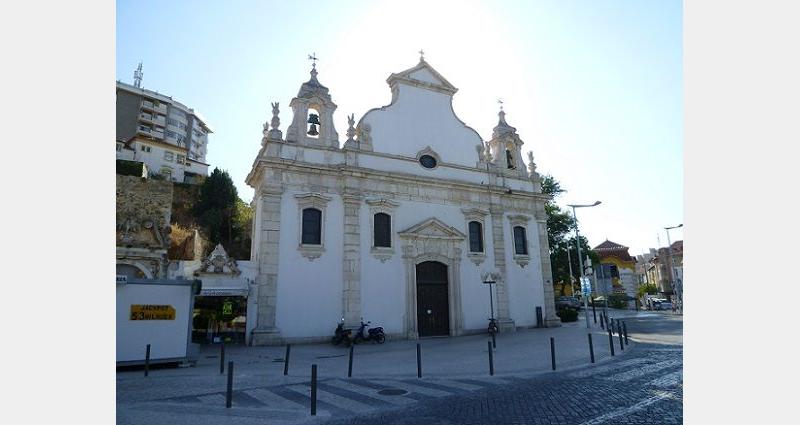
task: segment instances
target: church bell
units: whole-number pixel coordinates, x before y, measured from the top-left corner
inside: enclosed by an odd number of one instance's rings
[[[308,135],[315,136],[319,135],[319,133],[317,129],[317,125],[320,125],[320,123],[318,115],[311,113],[313,114],[309,114],[309,117],[307,121],[311,125],[309,130],[307,133]]]

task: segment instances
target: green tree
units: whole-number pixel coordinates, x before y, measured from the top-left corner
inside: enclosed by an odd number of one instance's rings
[[[652,283],[646,283],[648,284],[643,284],[638,287],[638,289],[637,294],[639,298],[643,297],[646,294],[654,295],[658,293],[658,286]]]
[[[239,200],[237,191],[227,171],[223,171],[215,168],[209,177],[205,179],[201,186],[198,201],[195,205],[194,211],[199,223],[205,230],[211,243],[211,250],[218,242],[231,247],[234,238],[242,230],[233,226],[237,202]]]
[[[580,275],[580,269],[574,232],[576,225],[575,221],[571,213],[560,208],[554,201],[560,195],[566,192],[555,178],[550,175],[543,175],[542,180],[542,192],[552,196],[553,200],[544,204],[547,217],[548,242],[550,247],[550,257],[554,283],[568,283],[570,279],[570,260],[571,258],[572,274],[576,281]],[[581,255],[585,258],[589,257],[594,265],[599,263],[599,256],[590,249],[587,239],[581,235],[580,240]],[[575,282],[573,288],[576,293],[580,290],[580,282]],[[569,256],[567,251],[569,248]]]

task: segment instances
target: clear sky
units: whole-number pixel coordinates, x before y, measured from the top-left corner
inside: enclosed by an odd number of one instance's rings
[[[357,120],[371,108],[389,104],[391,95],[385,78],[417,64],[421,48],[427,61],[460,90],[454,96],[454,112],[487,141],[497,121],[498,98],[503,98],[507,121],[517,129],[524,143],[523,152],[532,151],[540,173],[550,173],[569,191],[559,198],[559,204],[603,202],[598,207],[577,210],[581,231],[593,247],[607,239],[629,246],[633,256],[657,245],[657,234],[666,246],[665,227],[683,223],[683,136],[682,3],[678,1],[494,1],[490,2],[396,1],[293,1],[167,2],[118,0],[116,22],[116,79],[132,84],[134,68],[143,61],[143,87],[166,94],[200,112],[215,131],[209,138],[207,161],[214,167],[228,170],[243,200],[250,202],[254,191],[243,182],[260,147],[262,124],[271,118],[270,102],[281,102],[281,130],[285,132],[292,116],[288,104],[309,76],[308,54],[316,52],[320,82],[328,87],[338,108],[333,118],[342,143],[346,139],[347,115],[354,112]],[[672,241],[683,239],[683,228],[669,231]]]

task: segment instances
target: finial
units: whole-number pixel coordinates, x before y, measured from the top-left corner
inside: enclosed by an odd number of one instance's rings
[[[346,134],[348,137],[348,141],[352,141],[355,135],[356,135],[356,131],[354,127],[355,122],[354,118],[354,114],[352,114],[347,117],[348,119],[348,123],[349,127]]]
[[[420,62],[423,62],[424,60],[424,50],[421,49],[418,53],[420,54]]]
[[[315,67],[316,62],[318,59],[315,54],[314,52],[312,55],[308,55],[308,59],[313,61],[312,62],[312,69],[310,73],[312,78],[312,80],[316,81],[316,77],[318,73]]]
[[[535,175],[536,171],[536,165],[534,161],[533,153],[530,150],[527,154],[529,160],[528,169],[531,176],[532,177]]]
[[[274,102],[276,103],[271,103],[273,116],[271,122],[272,129],[277,130],[279,126],[280,122],[279,117],[279,102]]]
[[[138,67],[134,73],[134,86],[138,88],[140,88],[143,75],[142,68],[142,64],[141,60],[138,66]]]
[[[271,103],[273,117],[272,115],[271,123],[272,129],[267,132],[267,123],[264,124],[264,134],[267,138],[261,141],[262,143],[266,141],[266,139],[274,140],[282,140],[282,132],[278,128],[280,124],[279,113],[279,102]]]
[[[497,102],[500,106],[500,109],[502,112],[503,108],[503,101],[500,97],[499,99],[498,97]]]

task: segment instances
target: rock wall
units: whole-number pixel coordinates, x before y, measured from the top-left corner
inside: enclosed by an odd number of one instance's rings
[[[169,230],[173,192],[172,182],[138,178],[140,177],[116,175],[116,224],[117,246],[166,249],[169,245]]]

